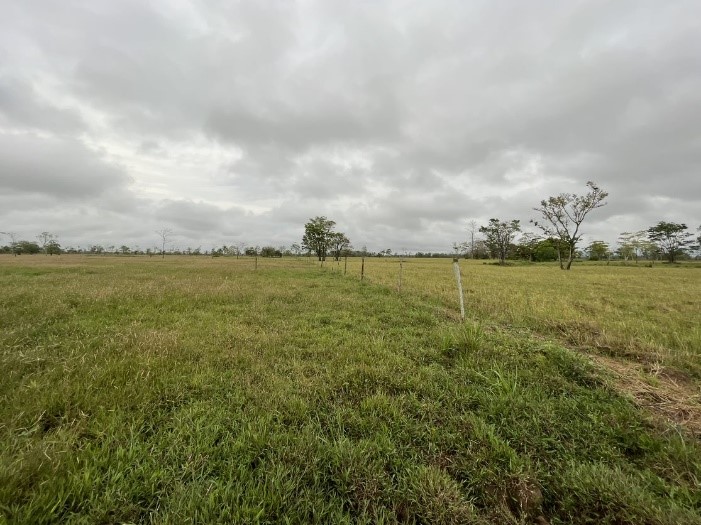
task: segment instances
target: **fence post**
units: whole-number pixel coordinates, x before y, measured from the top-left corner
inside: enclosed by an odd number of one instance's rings
[[[361,260],[361,281],[363,281],[364,277],[364,267],[365,257],[363,256]]]
[[[460,309],[461,313],[461,317],[464,321],[465,317],[464,299],[463,290],[461,279],[461,274],[459,265],[458,258],[453,258],[453,268],[458,290],[459,295]]]
[[[344,275],[346,275],[347,271],[347,254],[344,258]]]

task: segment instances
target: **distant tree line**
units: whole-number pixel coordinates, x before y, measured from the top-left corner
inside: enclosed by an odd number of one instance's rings
[[[593,182],[587,182],[588,192],[583,195],[564,193],[544,199],[535,209],[541,217],[531,221],[542,233],[522,232],[520,220],[491,218],[487,224],[479,226],[475,220],[468,222],[468,241],[453,244],[453,252],[422,252],[395,254],[389,248],[373,252],[364,247],[355,250],[346,234],[336,230],[336,222],[324,216],[311,217],[305,225],[301,244],[294,243],[289,246],[250,246],[243,242],[204,250],[200,247],[170,248],[173,231],[166,228],[156,231],[159,243],[151,248],[141,249],[137,247],[93,244],[83,248],[62,247],[56,235],[47,231],[41,232],[33,241],[21,239],[13,232],[0,232],[11,242],[0,247],[0,253],[19,255],[34,254],[58,255],[62,253],[100,255],[181,255],[223,257],[274,257],[315,256],[321,263],[330,257],[337,261],[342,257],[356,256],[367,257],[382,257],[396,255],[404,257],[464,257],[476,259],[497,259],[502,265],[508,260],[525,260],[533,262],[559,261],[560,268],[568,270],[575,258],[603,261],[617,260],[630,261],[666,259],[669,263],[696,255],[701,257],[701,225],[695,234],[690,232],[686,224],[661,221],[645,230],[620,233],[616,249],[599,239],[584,247],[577,246],[582,236],[582,224],[589,213],[605,205],[608,194]]]
[[[521,231],[520,221],[515,219],[507,221],[494,218],[477,230],[475,221],[469,222],[470,241],[454,244],[455,251],[472,258],[484,258],[485,252],[489,258],[498,259],[502,265],[508,259],[523,259],[535,262],[558,260],[561,268],[569,271],[574,258],[584,258],[596,261],[617,259],[626,261],[643,259],[658,260],[663,258],[672,263],[681,258],[690,257],[701,249],[701,225],[696,236],[690,232],[686,224],[661,221],[645,230],[621,233],[618,239],[618,247],[613,249],[604,241],[596,240],[580,250],[578,244],[582,236],[581,224],[590,212],[605,205],[608,194],[593,182],[587,182],[588,192],[584,195],[564,193],[541,201],[540,206],[533,209],[540,213],[540,219],[530,221],[543,232],[542,236],[532,233],[524,233],[518,238]],[[484,235],[484,239],[475,239],[476,230]]]

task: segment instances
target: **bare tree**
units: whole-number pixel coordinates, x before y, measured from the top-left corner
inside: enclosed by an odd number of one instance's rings
[[[603,200],[609,195],[593,182],[588,181],[586,185],[591,189],[587,194],[580,196],[575,194],[563,193],[541,201],[540,206],[533,209],[541,213],[542,221],[532,221],[537,226],[548,236],[554,237],[558,240],[557,247],[561,269],[570,270],[575,255],[576,245],[581,238],[580,227],[588,213],[607,204]],[[564,250],[568,260],[565,266],[562,256]]]
[[[157,233],[161,239],[161,250],[162,258],[166,257],[165,256],[165,250],[166,244],[170,242],[170,238],[173,233],[172,229],[164,228],[155,232]]]
[[[475,260],[475,237],[479,229],[477,222],[473,219],[468,222],[468,231],[470,235],[470,257]]]
[[[10,248],[15,257],[17,256],[17,233],[15,232],[0,232],[0,234],[3,234],[9,237],[10,237],[11,243]]]
[[[51,241],[55,240],[56,236],[49,232],[45,231],[40,233],[37,237],[41,244],[42,249],[44,253],[48,255],[47,250],[47,246]]]

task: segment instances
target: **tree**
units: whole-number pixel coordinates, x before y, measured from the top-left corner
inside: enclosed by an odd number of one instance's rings
[[[536,262],[549,262],[559,260],[559,253],[557,249],[558,240],[549,238],[540,241],[536,246],[533,253],[533,260]]]
[[[260,254],[262,257],[282,257],[282,251],[271,246],[266,246],[262,248],[261,247]]]
[[[455,241],[452,246],[455,257],[460,257],[462,254],[467,259],[467,253],[469,250],[469,242],[459,242]]]
[[[610,247],[606,242],[602,241],[593,241],[587,248],[590,260],[597,261],[604,260],[608,260],[610,256]]]
[[[531,262],[535,261],[535,256],[538,245],[542,242],[542,238],[533,233],[527,232],[522,235],[518,244],[516,247],[516,253],[518,257],[525,259]]]
[[[342,254],[345,250],[349,249],[351,245],[349,240],[346,235],[341,232],[332,232],[330,235],[330,247],[335,261],[339,261]]]
[[[54,239],[50,239],[44,247],[44,252],[49,255],[60,255],[62,251],[59,243]]]
[[[575,194],[563,193],[541,201],[540,206],[533,209],[541,213],[542,221],[532,221],[537,226],[548,236],[558,239],[558,251],[561,269],[570,270],[576,251],[576,245],[581,237],[580,227],[588,213],[607,204],[603,201],[609,195],[593,182],[588,181],[586,185],[590,190],[587,194],[580,196]],[[567,256],[567,264],[563,262],[563,254]]]
[[[161,240],[161,254],[163,259],[165,256],[165,250],[166,244],[170,242],[170,238],[173,233],[172,229],[164,228],[156,231],[159,236]]]
[[[509,250],[516,233],[520,231],[520,220],[511,220],[510,222],[500,221],[496,218],[492,218],[487,226],[481,226],[479,231],[485,234],[487,245],[492,253],[499,259],[500,264],[504,264]]]
[[[126,254],[130,253],[130,248],[127,246],[125,245],[121,245],[119,249],[122,254],[126,255]]]
[[[647,229],[650,240],[658,247],[660,251],[666,255],[667,259],[670,263],[674,263],[677,257],[684,253],[684,249],[692,243],[693,234],[688,232],[686,224],[661,221],[657,225]]]
[[[619,255],[626,261],[632,258],[637,263],[639,257],[652,254],[651,245],[647,235],[647,231],[632,232],[622,232],[618,239],[619,246],[618,251]]]
[[[15,243],[15,253],[20,254],[35,254],[40,253],[41,249],[39,245],[35,242],[28,241],[24,240]]]
[[[320,261],[325,261],[328,250],[332,239],[333,229],[336,223],[332,220],[328,220],[325,216],[317,216],[305,224],[305,232],[302,241],[302,247],[310,252],[314,252]]]
[[[476,238],[475,237],[478,230],[477,222],[474,220],[470,220],[468,223],[468,231],[470,235],[470,258],[475,259],[475,242]]]
[[[9,237],[10,237],[11,242],[10,247],[11,252],[13,253],[15,257],[18,255],[17,242],[17,233],[13,232],[0,232],[0,234],[3,234]]]
[[[37,237],[39,240],[41,244],[41,248],[44,253],[48,254],[47,251],[47,246],[51,241],[55,239],[55,235],[54,235],[49,232],[45,231],[40,233]]]

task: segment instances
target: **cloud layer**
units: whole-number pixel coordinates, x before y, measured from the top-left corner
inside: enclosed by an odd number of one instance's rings
[[[131,1],[7,2],[0,25],[0,229],[28,238],[46,229],[56,232],[64,244],[155,245],[157,228],[173,228],[175,245],[192,247],[239,243],[287,245],[300,240],[305,220],[319,214],[332,217],[358,247],[449,251],[452,242],[464,239],[469,218],[484,224],[491,217],[529,219],[540,199],[562,192],[582,192],[590,179],[610,192],[609,205],[595,212],[585,227],[587,238],[613,241],[621,231],[644,229],[661,220],[701,224],[701,127],[701,7],[696,1],[466,2],[218,2]]]

